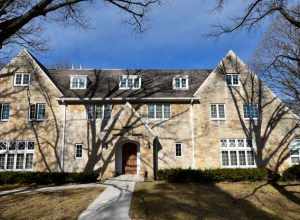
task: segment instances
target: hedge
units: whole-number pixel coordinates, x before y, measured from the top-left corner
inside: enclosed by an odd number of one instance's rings
[[[98,177],[98,174],[93,172],[89,173],[64,173],[54,172],[50,173],[42,172],[0,172],[0,184],[36,184],[40,185],[53,184],[57,185],[69,183],[85,183],[96,182]]]
[[[286,181],[296,181],[296,180],[300,181],[300,165],[295,165],[285,170],[282,175],[282,179]]]
[[[205,170],[183,169],[167,169],[158,171],[158,180],[165,180],[169,182],[176,182],[180,183],[187,182],[196,182],[209,183],[225,181],[235,182],[242,181],[255,181],[266,180],[268,175],[267,171],[264,169],[255,168],[251,169],[211,169]]]

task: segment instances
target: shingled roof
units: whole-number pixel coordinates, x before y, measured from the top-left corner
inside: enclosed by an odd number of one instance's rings
[[[47,69],[47,73],[54,83],[62,92],[65,98],[130,98],[174,98],[191,97],[201,85],[212,71],[207,69],[199,70],[78,70],[74,70],[70,69],[66,70],[61,70]],[[142,78],[142,84],[141,89],[135,90],[122,90],[118,89],[120,76],[127,74],[134,75],[140,75]],[[86,75],[88,78],[87,90],[70,90],[70,75]],[[186,74],[189,78],[189,90],[174,90],[172,87],[172,83],[173,77],[178,75],[185,76]]]

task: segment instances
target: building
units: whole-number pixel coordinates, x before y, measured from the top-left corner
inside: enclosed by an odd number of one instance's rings
[[[298,117],[263,83],[247,67],[231,50],[214,70],[125,70],[47,69],[29,51],[23,50],[0,71],[0,170],[47,171],[82,172],[97,171],[102,178],[125,173],[152,177],[157,169],[178,168],[208,169],[213,168],[250,168],[258,166],[266,166],[272,169],[282,170],[293,164],[300,163],[300,140],[296,139]]]

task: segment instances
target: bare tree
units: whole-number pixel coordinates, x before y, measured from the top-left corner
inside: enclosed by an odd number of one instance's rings
[[[229,33],[245,28],[251,28],[263,22],[267,19],[275,15],[278,15],[285,20],[291,25],[297,28],[300,28],[300,12],[295,7],[295,1],[281,0],[252,0],[248,1],[243,1],[245,6],[241,15],[233,17],[232,22],[228,25],[223,24],[219,25],[215,25],[215,32],[212,34],[218,36],[225,33]],[[225,4],[231,4],[224,0],[217,0],[217,8],[221,9],[227,5]]]
[[[295,27],[281,17],[274,22],[266,33],[255,53],[253,59],[253,65],[256,69],[269,83],[273,90],[294,102],[300,105],[300,29]],[[298,7],[299,11],[300,7]]]
[[[42,20],[45,21],[44,17],[55,19],[60,19],[60,21],[72,21],[82,25],[83,19],[82,14],[85,4],[88,4],[104,2],[120,9],[129,15],[131,20],[131,24],[135,25],[140,30],[142,30],[142,21],[148,8],[152,5],[158,2],[158,0],[94,0],[37,0],[0,0],[0,48],[9,44],[19,44],[41,49],[41,43],[38,39],[42,28]]]

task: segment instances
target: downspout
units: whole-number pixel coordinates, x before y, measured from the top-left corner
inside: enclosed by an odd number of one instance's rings
[[[65,171],[64,166],[64,160],[65,144],[65,138],[66,122],[66,105],[67,104],[63,103],[64,109],[63,107],[64,113],[63,129],[62,140],[63,140],[61,154],[61,162],[62,172],[64,172]]]
[[[193,109],[194,99],[192,99],[190,105],[190,119],[191,133],[192,149],[192,169],[195,169],[195,147],[194,132],[194,113]]]

